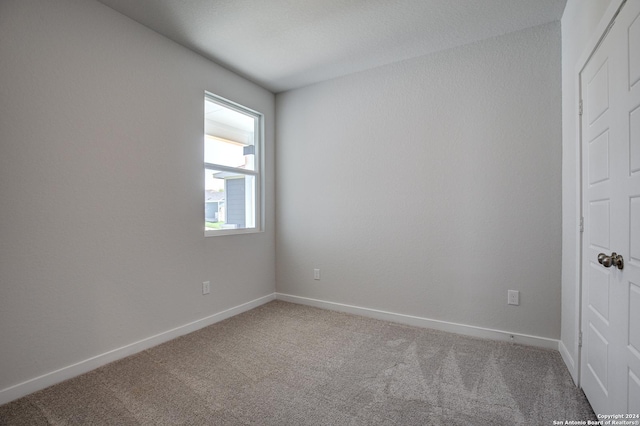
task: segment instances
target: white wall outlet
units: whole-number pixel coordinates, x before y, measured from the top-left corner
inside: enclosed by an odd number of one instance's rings
[[[320,280],[320,269],[314,269],[313,272],[313,276],[314,280]]]
[[[206,281],[202,283],[202,294],[205,295],[210,293],[210,281]]]
[[[508,290],[508,304],[511,305],[519,305],[519,291],[513,290]]]

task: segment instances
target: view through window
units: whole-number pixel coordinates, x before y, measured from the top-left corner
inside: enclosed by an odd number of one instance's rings
[[[260,226],[261,174],[260,165],[261,115],[255,112],[206,92],[204,106],[204,154],[205,176],[205,236],[222,234],[259,231]]]

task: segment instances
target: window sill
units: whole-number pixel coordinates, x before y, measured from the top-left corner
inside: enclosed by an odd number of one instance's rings
[[[207,229],[203,232],[205,237],[210,237],[230,235],[254,234],[255,234],[264,232],[259,228],[243,228],[241,229],[221,229],[211,230]]]

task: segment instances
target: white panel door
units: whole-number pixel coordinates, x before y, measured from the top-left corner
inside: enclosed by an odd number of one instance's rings
[[[628,0],[621,10],[609,32],[580,74],[581,96],[583,104],[582,127],[582,209],[585,222],[582,251],[582,321],[581,384],[596,413],[605,414],[640,413],[640,0]],[[613,252],[622,256],[622,270],[614,263]]]

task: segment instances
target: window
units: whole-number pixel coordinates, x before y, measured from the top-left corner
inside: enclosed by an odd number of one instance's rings
[[[204,157],[205,179],[205,236],[257,232],[261,231],[262,193],[262,115],[258,113],[209,93],[205,92],[204,103]]]

